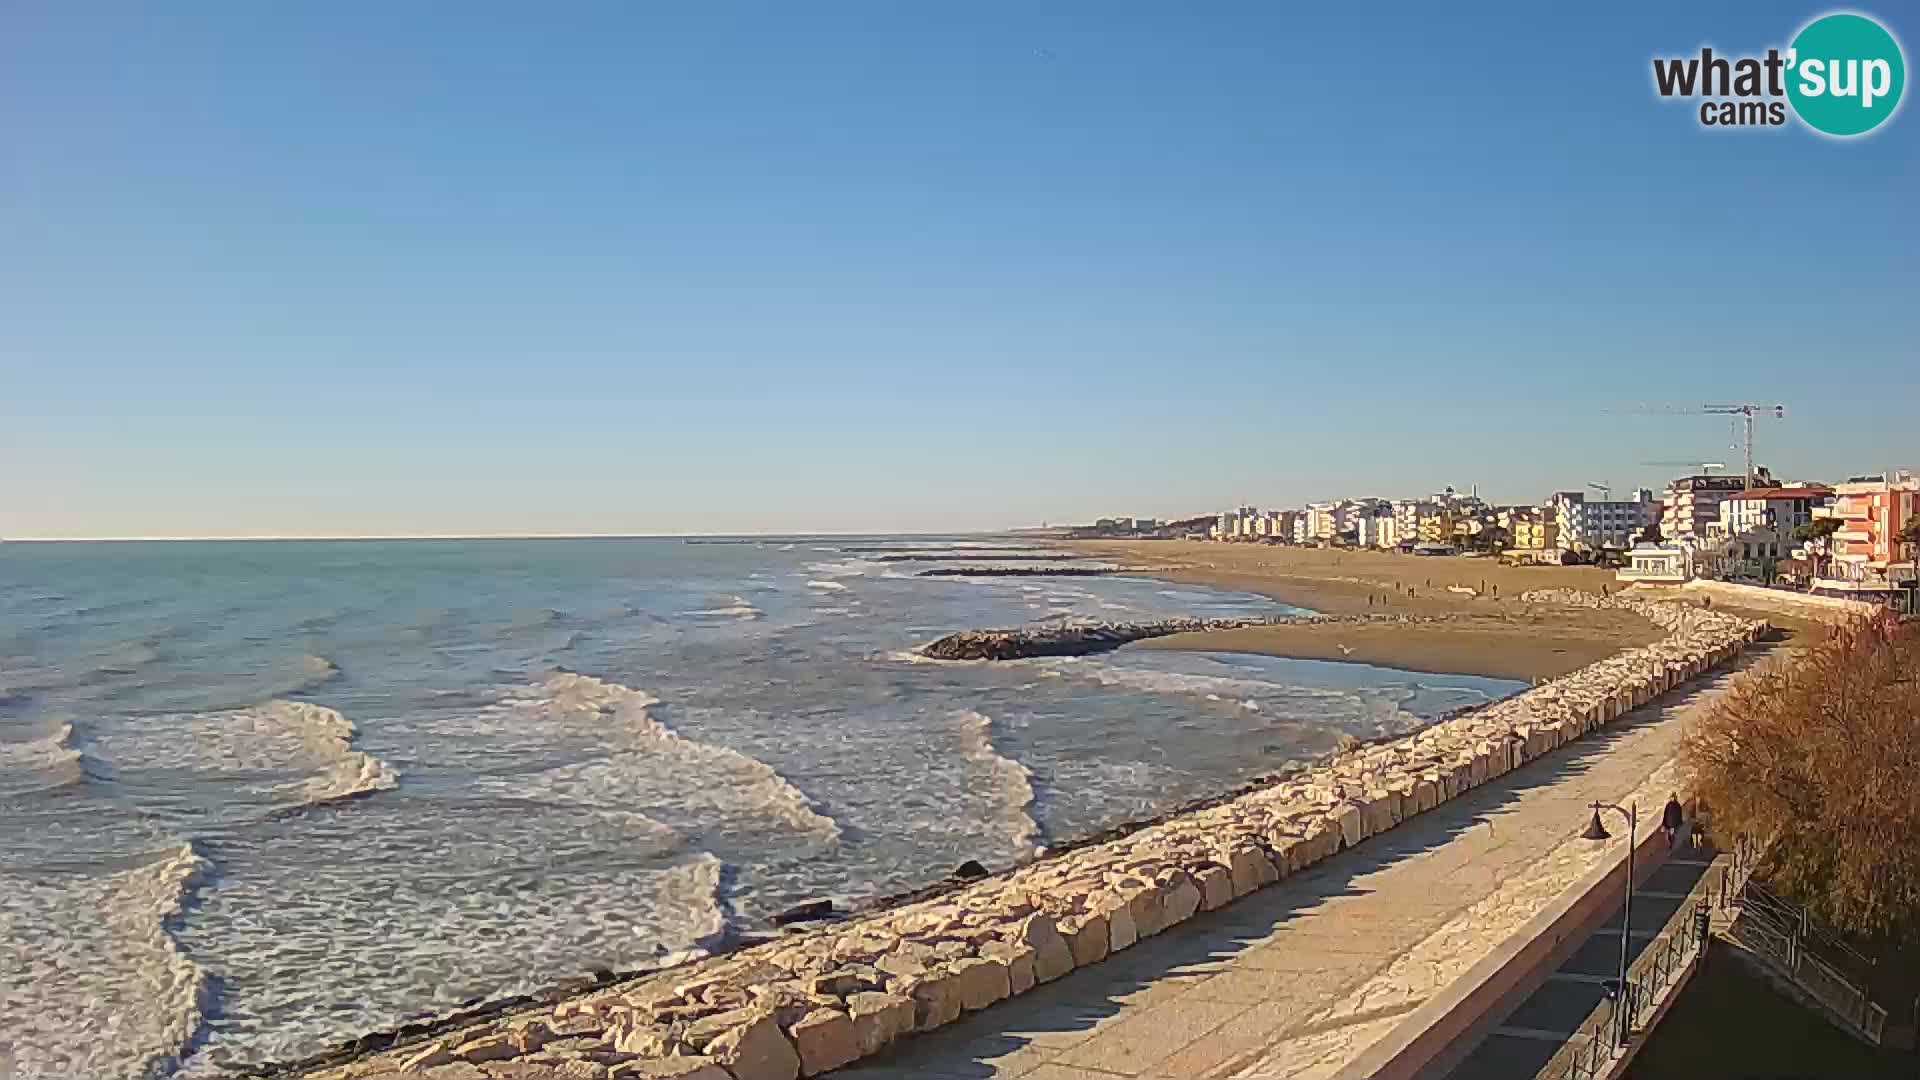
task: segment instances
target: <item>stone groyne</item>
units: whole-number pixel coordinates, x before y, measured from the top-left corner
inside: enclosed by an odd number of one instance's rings
[[[1492,705],[1444,720],[1398,740],[1357,749],[1326,764],[1104,842],[1070,850],[926,900],[438,1034],[398,1049],[308,1074],[330,1080],[405,1074],[456,1076],[548,1075],[584,1078],[675,1077],[685,1080],[793,1080],[849,1064],[911,1034],[936,1028],[1121,951],[1202,911],[1219,909],[1586,734],[1687,679],[1732,659],[1767,630],[1766,624],[1681,604],[1549,590],[1521,599],[1637,611],[1668,632],[1658,643],[1631,649]]]
[[[1131,642],[1181,633],[1236,629],[1249,626],[1272,625],[1334,620],[1315,616],[1236,619],[1181,618],[1149,621],[1077,622],[1006,629],[967,630],[949,634],[918,649],[920,655],[939,660],[1006,660],[1035,657],[1082,655],[1114,649]]]
[[[989,566],[968,565],[948,567],[937,567],[919,571],[915,576],[926,577],[1083,577],[1150,573],[1150,569],[1112,566]]]

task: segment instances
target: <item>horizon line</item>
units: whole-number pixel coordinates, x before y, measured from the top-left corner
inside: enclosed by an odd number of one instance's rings
[[[443,540],[614,539],[748,539],[869,536],[912,537],[993,535],[1018,532],[1039,531],[1049,527],[1018,526],[1000,529],[969,529],[919,532],[849,531],[594,533],[379,534],[322,534],[248,535],[0,537],[0,543],[153,543]]]

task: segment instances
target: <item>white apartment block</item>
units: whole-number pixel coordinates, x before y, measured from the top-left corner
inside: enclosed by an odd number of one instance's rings
[[[1563,491],[1555,493],[1547,507],[1553,513],[1558,535],[1558,545],[1563,550],[1590,551],[1609,549],[1624,551],[1633,547],[1635,537],[1660,518],[1661,503],[1655,500],[1650,490],[1640,488],[1629,500],[1587,500],[1582,492]]]

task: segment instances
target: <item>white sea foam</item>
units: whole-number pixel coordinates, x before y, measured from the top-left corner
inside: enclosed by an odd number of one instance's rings
[[[1024,765],[998,752],[992,741],[992,719],[975,710],[965,710],[959,714],[963,752],[970,759],[990,770],[1002,816],[1017,847],[1031,853],[1042,851],[1040,826],[1033,816],[1035,797],[1032,772]]]
[[[734,595],[728,605],[705,609],[694,610],[683,613],[690,616],[711,617],[722,617],[742,619],[756,619],[762,617],[763,613],[742,596]]]
[[[12,1043],[13,1074],[26,1077],[146,1078],[171,1074],[202,1028],[211,993],[205,973],[185,956],[167,931],[207,865],[187,843],[138,868],[95,876],[59,871],[0,871],[0,966],[8,975],[0,984],[0,1036]]]
[[[72,724],[64,724],[53,733],[35,740],[20,742],[0,742],[0,796],[17,795],[54,788],[77,782],[81,776],[81,753],[69,746],[74,730]]]
[[[828,580],[810,580],[806,583],[809,588],[826,591],[847,591],[848,587],[840,582]]]
[[[590,676],[561,671],[529,691],[519,691],[511,698],[534,708],[558,710],[568,722],[588,724],[615,737],[611,751],[603,760],[551,770],[542,781],[553,789],[571,791],[598,805],[632,806],[636,796],[655,796],[661,801],[647,810],[682,832],[705,832],[723,821],[766,826],[770,820],[819,841],[838,842],[839,823],[816,810],[808,798],[770,766],[738,751],[685,738],[657,719],[650,710],[661,702],[645,691]]]
[[[188,773],[237,773],[248,779],[248,790],[268,792],[280,806],[312,806],[397,787],[399,774],[385,762],[353,746],[358,731],[350,720],[334,709],[312,703],[278,699],[242,709],[200,713],[129,717],[89,743],[118,771],[171,770]]]
[[[274,700],[252,710],[268,726],[277,726],[296,735],[321,766],[320,774],[289,786],[301,804],[311,806],[397,787],[399,774],[384,762],[352,746],[357,731],[353,723],[338,711],[311,703]]]

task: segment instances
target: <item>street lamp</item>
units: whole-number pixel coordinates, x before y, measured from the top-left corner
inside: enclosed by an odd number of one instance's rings
[[[1593,841],[1603,841],[1611,838],[1601,819],[1601,810],[1612,810],[1620,813],[1629,820],[1629,842],[1627,850],[1626,879],[1617,992],[1617,1006],[1620,1018],[1617,1035],[1617,1045],[1624,1046],[1628,1040],[1631,1021],[1631,1005],[1628,1000],[1627,972],[1628,968],[1628,950],[1631,927],[1631,901],[1634,885],[1633,857],[1637,839],[1637,804],[1630,803],[1627,807],[1595,801],[1592,805],[1593,815],[1581,838]]]

